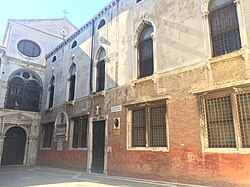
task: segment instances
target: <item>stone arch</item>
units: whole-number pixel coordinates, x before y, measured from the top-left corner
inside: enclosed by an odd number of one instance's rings
[[[68,133],[69,123],[69,119],[68,115],[66,111],[63,111],[59,113],[56,118],[55,122],[54,126],[55,124],[55,127],[54,136],[57,141],[60,139],[62,139],[66,141],[68,140]],[[65,135],[60,135],[56,133],[59,133],[58,128],[59,126],[62,130],[64,128],[63,126],[65,125]],[[64,119],[61,118],[63,117]]]
[[[9,76],[7,84],[7,88],[5,106],[6,108],[11,109],[30,111],[38,112],[40,109],[40,102],[42,93],[43,85],[42,81],[39,75],[35,72],[29,69],[23,68],[15,71]]]
[[[34,71],[26,68],[23,68],[16,70],[11,73],[8,79],[8,82],[14,77],[19,74],[23,72],[27,72],[31,74],[32,74],[39,84],[40,87],[43,88],[43,85],[41,77]]]
[[[101,60],[105,60],[106,62],[107,58],[107,54],[106,49],[102,46],[100,46],[97,51],[95,57],[95,61],[96,63],[94,64],[98,65],[96,64]],[[103,51],[105,52],[105,57],[102,59],[100,59],[100,56]]]
[[[154,23],[150,21],[145,19],[142,19],[136,28],[134,36],[135,36],[134,39],[134,46],[137,46],[138,44],[138,40],[139,42],[140,35],[143,30],[147,25],[152,26],[153,30],[153,33],[155,33],[155,28],[156,28],[154,24],[152,24]]]

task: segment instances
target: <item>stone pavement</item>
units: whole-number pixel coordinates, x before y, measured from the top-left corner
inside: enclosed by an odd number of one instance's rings
[[[79,171],[62,169],[45,167],[37,166],[28,167],[14,166],[0,166],[0,187],[150,187],[154,186],[159,187],[205,187],[203,186],[186,184],[176,183],[157,181],[138,179],[129,178],[123,177],[109,176],[98,174],[92,174]]]

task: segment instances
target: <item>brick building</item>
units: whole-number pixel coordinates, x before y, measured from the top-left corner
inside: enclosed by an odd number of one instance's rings
[[[193,0],[189,1],[177,0],[113,0],[84,25],[47,54],[41,110],[40,133],[40,141],[37,164],[61,167],[75,168],[90,172],[164,180],[194,183],[221,184],[228,183],[239,184],[250,184],[249,176],[250,170],[250,113],[249,44],[250,23],[246,21],[249,16],[250,1],[246,0]]]

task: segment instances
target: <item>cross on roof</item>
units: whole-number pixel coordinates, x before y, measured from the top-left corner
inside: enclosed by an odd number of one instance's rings
[[[68,13],[69,14],[66,9],[63,10],[64,14],[65,19]]]

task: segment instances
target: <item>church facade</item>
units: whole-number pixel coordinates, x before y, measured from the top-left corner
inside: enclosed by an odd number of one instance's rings
[[[39,136],[40,108],[44,86],[45,55],[58,44],[62,42],[64,37],[60,32],[62,28],[67,27],[70,33],[74,32],[77,29],[66,19],[55,19],[51,20],[9,20],[7,24],[6,30],[0,50],[0,104],[0,157],[1,165],[25,165],[27,166],[36,164]]]
[[[42,165],[80,169],[87,172],[181,182],[197,184],[232,185],[250,184],[249,178],[250,168],[250,72],[249,47],[250,23],[246,21],[249,16],[250,1],[244,0],[198,0],[186,1],[178,0],[172,1],[160,0],[113,0],[78,30],[50,46],[44,55],[46,60],[46,66],[35,74],[28,73],[37,83],[42,85],[40,112],[30,112],[38,118],[29,116],[30,111],[21,112],[14,109],[19,101],[12,102],[13,109],[3,108],[2,127],[2,143],[7,136],[6,124],[23,124],[18,121],[29,121],[25,124],[31,124],[30,120],[35,119],[33,127],[34,138],[29,141],[38,143],[37,165]],[[17,76],[25,80],[28,75],[17,72],[5,76],[6,81]],[[8,99],[12,94],[8,92],[0,97],[8,107]],[[69,33],[64,27],[60,32]],[[1,47],[0,55],[4,55],[3,51]],[[12,109],[15,113],[6,113]]]

